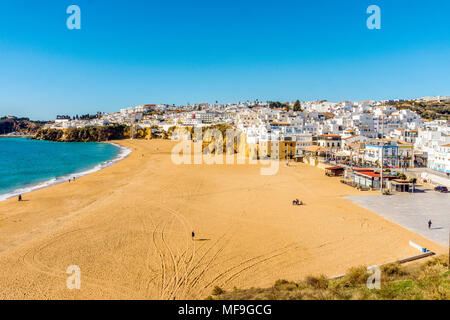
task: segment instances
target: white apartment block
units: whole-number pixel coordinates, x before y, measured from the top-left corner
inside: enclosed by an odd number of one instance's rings
[[[434,121],[426,124],[426,128],[420,129],[414,145],[416,150],[422,152],[427,159],[427,165],[430,169],[447,173],[449,173],[448,161],[449,153],[448,145],[450,144],[450,126],[444,121]]]
[[[433,170],[439,171],[447,174],[447,176],[450,176],[450,144],[440,145],[435,151],[429,153],[428,156],[428,167]]]

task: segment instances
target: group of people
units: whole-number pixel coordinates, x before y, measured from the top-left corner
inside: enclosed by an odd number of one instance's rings
[[[295,205],[301,205],[304,203],[298,199],[294,199],[296,200],[293,200],[292,204]]]

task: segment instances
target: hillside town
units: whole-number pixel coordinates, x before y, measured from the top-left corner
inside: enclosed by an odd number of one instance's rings
[[[450,120],[425,121],[416,113],[408,109],[399,110],[389,104],[402,100],[386,101],[366,101],[358,102],[344,101],[337,103],[322,101],[280,103],[276,102],[263,102],[256,100],[229,104],[209,103],[181,106],[162,104],[149,104],[126,108],[114,113],[100,113],[78,117],[58,116],[55,122],[47,124],[47,128],[58,129],[78,128],[119,124],[129,126],[136,130],[149,128],[155,136],[171,132],[170,128],[197,127],[207,127],[223,124],[240,131],[245,137],[247,156],[254,159],[268,158],[287,159],[304,162],[330,169],[330,164],[340,167],[363,168],[380,168],[382,162],[387,171],[392,169],[414,173],[420,178],[449,186],[450,166]],[[423,97],[416,101],[429,101],[450,102],[450,97]],[[375,171],[368,175],[370,187],[374,187],[373,177],[379,177]],[[175,135],[167,138],[177,139]]]

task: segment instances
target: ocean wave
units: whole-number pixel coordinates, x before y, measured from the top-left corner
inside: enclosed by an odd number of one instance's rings
[[[78,178],[91,173],[99,171],[112,165],[124,159],[129,156],[132,151],[130,149],[118,144],[114,143],[108,143],[120,149],[119,154],[114,158],[110,160],[105,161],[89,169],[69,174],[64,175],[59,177],[50,179],[46,181],[30,186],[13,190],[9,192],[4,194],[0,194],[0,202],[21,195],[37,190],[41,189],[58,184],[67,182],[69,179]]]

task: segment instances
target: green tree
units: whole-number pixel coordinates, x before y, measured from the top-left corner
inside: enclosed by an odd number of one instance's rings
[[[293,107],[293,111],[298,112],[302,112],[303,110],[301,104],[299,100],[295,100],[297,101],[295,102]]]

